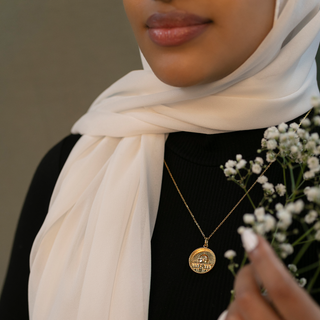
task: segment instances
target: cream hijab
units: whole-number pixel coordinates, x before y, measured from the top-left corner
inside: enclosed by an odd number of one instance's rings
[[[314,60],[320,37],[320,0],[289,0],[278,1],[276,14],[277,19],[271,32],[252,56],[236,71],[222,80],[209,84],[182,89],[169,86],[159,81],[147,65],[145,70],[131,72],[107,89],[93,104],[87,113],[74,126],[71,132],[83,135],[72,151],[61,173],[54,190],[47,217],[34,243],[30,257],[31,271],[29,286],[29,307],[31,320],[127,320],[147,320],[150,282],[151,259],[150,242],[156,218],[161,184],[165,140],[168,133],[178,131],[189,131],[209,134],[265,127],[293,119],[310,109],[310,97],[318,94],[316,79],[316,66]]]

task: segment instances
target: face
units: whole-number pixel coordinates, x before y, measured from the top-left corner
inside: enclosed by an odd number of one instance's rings
[[[272,28],[276,0],[145,0],[124,0],[125,9],[139,46],[152,69],[158,78],[169,85],[180,87],[184,87],[216,81],[225,77],[233,72],[251,56]]]

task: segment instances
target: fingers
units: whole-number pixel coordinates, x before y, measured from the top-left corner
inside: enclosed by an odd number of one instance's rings
[[[249,265],[241,269],[241,270],[238,274],[236,279],[234,288],[236,293],[236,297],[234,302],[231,306],[227,315],[226,320],[281,320],[271,306],[261,294],[260,288],[255,278],[252,266]]]
[[[250,230],[246,230],[242,235],[242,240],[251,262],[251,266],[253,273],[257,275],[262,282],[263,286],[267,289],[268,295],[276,309],[283,319],[298,320],[304,319],[313,320],[320,319],[320,309],[305,291],[297,285],[296,281],[292,277],[281,262],[277,257],[272,249],[264,239],[256,235]],[[241,281],[241,286],[243,286]]]
[[[252,266],[248,265],[242,269],[239,273],[239,275],[236,279],[235,284],[236,300],[236,304],[238,308],[244,319],[256,319],[259,314],[259,320],[278,320],[280,319],[270,305],[262,295],[260,287],[257,283]]]

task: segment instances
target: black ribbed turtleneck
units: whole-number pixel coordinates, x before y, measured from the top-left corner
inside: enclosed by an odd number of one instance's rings
[[[149,320],[168,319],[199,319],[203,318],[216,319],[223,310],[227,308],[233,283],[233,277],[228,268],[228,261],[224,256],[225,251],[233,249],[242,254],[239,235],[236,230],[242,223],[242,214],[253,211],[249,201],[244,200],[229,218],[212,237],[208,246],[214,251],[217,259],[215,267],[207,274],[200,275],[192,272],[188,264],[188,259],[191,252],[204,244],[203,238],[182,201],[165,167],[164,168],[159,209],[155,228],[152,240],[152,275],[149,311]],[[218,225],[243,195],[243,191],[234,183],[227,180],[220,166],[230,159],[234,160],[237,154],[242,154],[246,160],[254,159],[257,155],[256,151],[260,146],[263,130],[254,130],[211,135],[206,135],[182,132],[170,134],[166,143],[165,154],[165,159],[180,190],[190,208],[207,237]]]
[[[226,250],[233,249],[241,256],[242,248],[236,229],[242,224],[242,214],[254,211],[246,198],[212,237],[208,246],[215,252],[217,260],[215,267],[208,274],[198,275],[189,268],[188,259],[191,252],[205,243],[203,239],[181,199],[164,166],[158,214],[152,239],[152,271],[149,310],[149,320],[194,319],[216,319],[228,305],[233,284],[233,277],[228,269],[228,261],[223,257]],[[170,134],[165,144],[165,159],[186,201],[206,235],[210,234],[242,196],[243,192],[235,183],[227,181],[220,166],[230,159],[235,159],[237,154],[242,154],[246,160],[254,159],[257,155],[256,150],[259,148],[264,129],[209,135],[182,132]],[[27,320],[27,285],[29,272],[28,261],[32,243],[45,217],[53,188],[64,163],[80,135],[70,135],[51,150],[45,157],[37,169],[28,193],[22,212],[17,230],[8,272],[0,302],[0,319]],[[274,184],[281,182],[282,172],[276,163],[269,170],[267,175]],[[252,199],[260,200],[262,195],[259,184],[251,191]]]

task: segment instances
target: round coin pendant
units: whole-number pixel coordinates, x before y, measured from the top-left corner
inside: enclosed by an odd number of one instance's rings
[[[216,262],[216,257],[213,251],[206,247],[202,247],[197,249],[193,251],[189,257],[189,265],[190,267],[195,273],[202,274],[209,272],[214,266]]]

